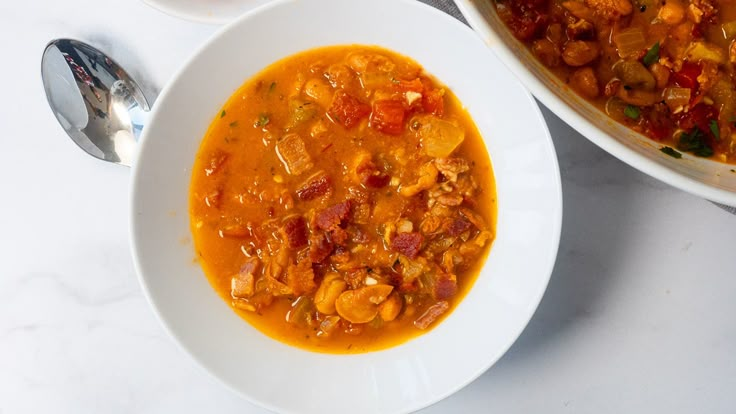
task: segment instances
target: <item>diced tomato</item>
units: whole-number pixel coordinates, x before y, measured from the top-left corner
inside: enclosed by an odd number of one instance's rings
[[[687,112],[680,113],[675,118],[679,128],[689,131],[696,127],[707,136],[712,137],[712,133],[710,129],[710,124],[711,120],[718,120],[718,111],[713,105],[699,104],[692,108]]]
[[[329,115],[334,122],[341,124],[347,128],[350,128],[354,126],[363,118],[369,115],[371,111],[370,106],[362,102],[356,98],[341,90],[338,90],[335,94],[328,112]]]
[[[404,129],[405,108],[401,102],[392,100],[381,100],[374,102],[370,120],[370,126],[378,131],[392,135],[398,135],[402,133]]]
[[[700,65],[689,62],[684,62],[680,71],[673,73],[670,78],[670,81],[680,87],[696,90],[698,86],[697,78],[701,73],[702,69]]]
[[[642,124],[645,134],[655,140],[662,141],[670,138],[675,128],[675,122],[671,117],[669,109],[663,104],[658,104],[648,108],[646,108],[642,117]]]
[[[444,90],[440,89],[433,89],[426,92],[423,96],[422,101],[422,105],[425,112],[430,113],[439,117],[442,117],[444,112]]]

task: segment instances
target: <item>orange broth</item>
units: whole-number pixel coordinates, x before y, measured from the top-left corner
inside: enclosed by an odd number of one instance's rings
[[[352,45],[320,48],[290,56],[267,67],[238,89],[215,117],[195,158],[190,190],[191,229],[200,264],[214,289],[234,310],[259,331],[279,341],[311,351],[335,353],[361,353],[396,346],[433,328],[457,306],[476,280],[495,236],[496,198],[493,173],[484,143],[470,116],[452,92],[427,75],[415,61],[382,48]]]

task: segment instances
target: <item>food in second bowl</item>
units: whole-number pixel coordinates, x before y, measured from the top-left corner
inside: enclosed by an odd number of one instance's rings
[[[375,47],[341,46],[306,51],[276,63],[246,82],[227,102],[204,137],[194,165],[190,194],[192,232],[200,261],[212,285],[249,323],[273,338],[311,350],[340,353],[366,352],[399,344],[436,326],[457,304],[472,285],[493,240],[496,205],[493,173],[483,142],[470,117],[450,91],[426,75],[418,64],[403,56]]]
[[[612,118],[661,143],[663,152],[679,159],[683,152],[736,164],[736,94],[733,66],[736,60],[736,3],[727,0],[495,0],[498,14],[515,36],[526,43],[535,57],[583,97],[607,112]]]

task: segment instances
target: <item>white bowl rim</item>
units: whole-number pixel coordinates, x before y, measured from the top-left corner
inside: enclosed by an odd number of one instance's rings
[[[423,401],[421,405],[412,406],[407,412],[411,412],[425,408],[438,402],[460,390],[478,378],[499,360],[517,340],[533,317],[545,293],[555,266],[561,233],[563,209],[563,201],[559,165],[554,144],[541,111],[531,94],[526,90],[522,92],[527,95],[532,104],[534,116],[540,121],[545,133],[545,138],[553,155],[550,161],[553,163],[555,204],[548,206],[554,213],[552,236],[554,242],[546,259],[544,284],[539,284],[537,294],[530,305],[532,310],[524,317],[524,323],[518,325],[518,329],[496,358],[488,361],[486,365],[480,365],[475,373],[452,389],[448,389],[444,394],[434,396],[431,400]],[[174,339],[177,346],[187,355],[195,361],[196,365],[219,383],[255,405],[277,412],[281,408],[267,401],[257,399],[239,389],[210,370],[208,363],[190,349],[179,333],[172,329],[153,296],[148,283],[141,269],[141,258],[134,236],[130,240],[135,269],[145,297],[165,331]],[[220,28],[203,44],[176,70],[159,95],[158,102],[163,102],[171,92],[171,86],[202,53],[233,27],[269,9],[278,7],[296,0],[274,0],[246,12],[230,23]],[[131,235],[135,235],[136,209],[136,199],[135,184],[139,175],[138,162],[133,164],[131,174],[130,229]],[[427,4],[413,0],[397,0],[401,2],[423,8],[428,12],[443,16],[457,26],[458,30],[463,30],[473,33],[471,29],[446,13]],[[154,105],[150,119],[154,120],[162,105]],[[144,147],[147,140],[145,130],[139,145],[141,151]]]
[[[170,16],[189,21],[199,23],[213,25],[224,25],[234,20],[238,16],[231,15],[199,13],[184,7],[174,5],[171,1],[153,0],[141,0],[146,4],[153,8]],[[264,4],[259,4],[252,6],[243,6],[242,10],[248,12]]]
[[[495,31],[486,24],[484,18],[473,4],[479,0],[454,0],[463,15],[488,46],[531,92],[538,99],[548,108],[586,138],[607,152],[630,166],[666,183],[671,186],[712,201],[736,207],[736,192],[720,189],[701,182],[660,164],[652,162],[645,156],[628,147],[599,130],[594,124],[579,114],[552,92],[516,57],[510,48],[498,35]]]

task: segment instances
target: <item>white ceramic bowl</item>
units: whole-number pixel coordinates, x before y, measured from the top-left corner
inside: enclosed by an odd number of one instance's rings
[[[496,13],[493,0],[455,0],[462,13],[488,46],[537,98],[562,119],[583,135],[606,151],[635,168],[677,188],[726,205],[736,206],[736,173],[731,171],[735,166],[720,163],[686,154],[679,160],[659,152],[661,145],[613,121],[604,113],[582,99],[538,62],[525,46],[508,31]]]
[[[133,168],[131,219],[132,245],[136,267],[145,292],[163,324],[180,345],[208,372],[253,402],[279,412],[306,413],[377,413],[410,412],[438,401],[469,383],[497,361],[518,337],[533,314],[545,290],[555,260],[559,240],[562,208],[559,171],[552,142],[534,99],[468,28],[444,13],[413,0],[292,0],[274,2],[245,15],[215,35],[174,77],[159,97],[140,144],[140,152]],[[188,197],[192,163],[205,131],[229,96],[244,82],[272,62],[302,50],[325,45],[354,43],[381,45],[413,58],[450,87],[467,107],[484,136],[496,176],[498,203],[497,238],[475,286],[449,317],[429,333],[400,346],[382,351],[357,355],[333,355],[308,352],[271,340],[238,317],[210,286],[200,267],[193,261],[195,253],[190,241]]]
[[[167,14],[180,18],[197,22],[212,24],[224,24],[233,20],[242,14],[268,2],[272,0],[142,0],[147,4]]]

